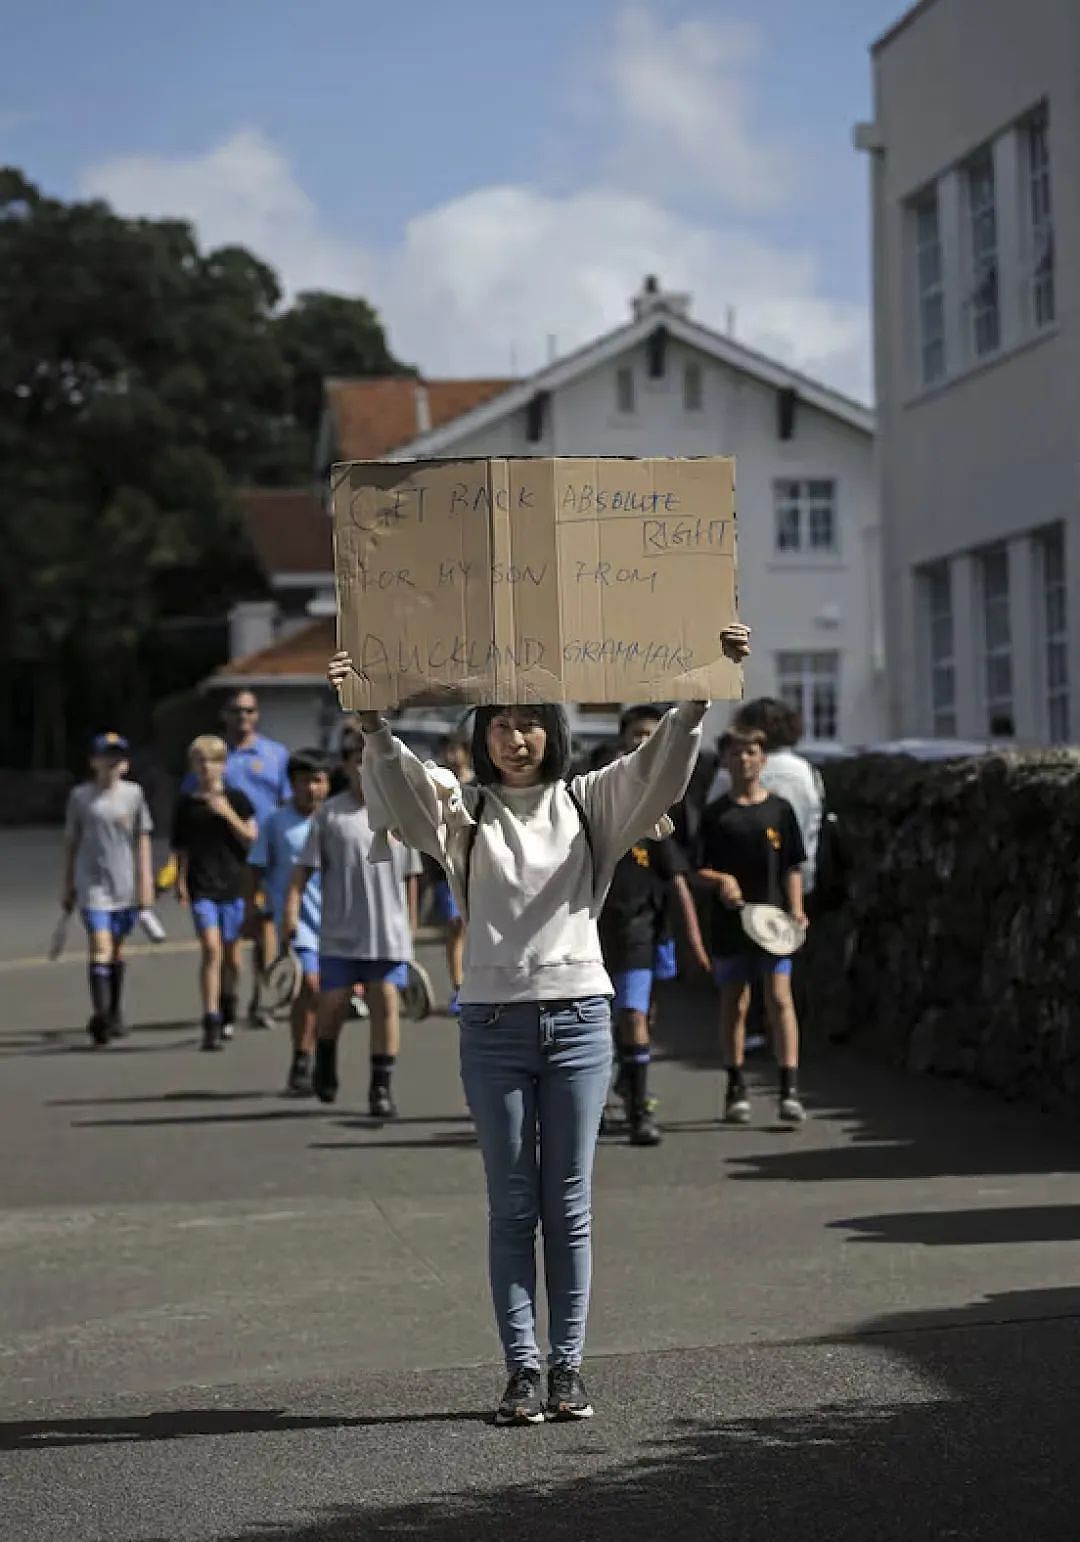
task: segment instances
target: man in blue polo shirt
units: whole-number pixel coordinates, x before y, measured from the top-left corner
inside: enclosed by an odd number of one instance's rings
[[[228,751],[224,779],[225,785],[246,795],[252,805],[257,826],[260,830],[273,812],[289,798],[291,791],[287,772],[289,755],[285,746],[258,733],[259,709],[257,697],[251,689],[239,688],[227,698],[222,711],[223,728]],[[254,945],[254,966],[257,977],[274,955],[275,943],[272,917],[263,903],[256,903],[253,892],[249,909],[252,920],[248,933]],[[253,1026],[269,1026],[269,1019],[257,1016],[253,999],[249,1013],[249,1023]],[[190,773],[181,784],[181,792],[195,790]]]

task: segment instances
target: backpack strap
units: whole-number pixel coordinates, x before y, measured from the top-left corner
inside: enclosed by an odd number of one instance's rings
[[[477,791],[477,801],[473,816],[474,821],[467,833],[463,869],[463,892],[467,903],[474,850],[485,805],[485,790],[480,786]],[[563,785],[571,803],[579,818],[589,854],[594,889],[596,884],[597,867],[596,854],[592,834],[583,804],[573,789],[568,778]]]

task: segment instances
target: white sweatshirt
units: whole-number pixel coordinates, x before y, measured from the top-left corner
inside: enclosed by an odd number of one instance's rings
[[[472,851],[468,895],[464,893],[465,859],[480,793],[473,784],[447,792],[447,772],[426,767],[388,728],[367,736],[363,768],[364,794],[374,823],[394,830],[404,842],[433,856],[444,868],[462,913],[468,917],[461,1002],[472,1003],[559,1000],[613,994],[598,942],[597,920],[619,858],[653,829],[684,792],[700,748],[702,708],[693,702],[668,711],[655,734],[636,751],[597,771],[573,778],[571,785],[586,814],[596,862],[596,876],[581,821],[562,782],[515,790],[499,784],[483,788],[483,810]]]

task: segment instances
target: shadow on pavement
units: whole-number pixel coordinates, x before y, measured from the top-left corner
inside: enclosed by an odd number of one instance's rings
[[[908,1245],[943,1246],[985,1245],[1074,1241],[1080,1240],[1080,1206],[1063,1204],[1031,1207],[994,1207],[957,1211],[931,1211],[887,1214],[838,1220],[828,1223],[830,1229],[856,1233],[847,1240],[856,1243],[876,1242]]]
[[[74,1446],[158,1441],[205,1436],[219,1436],[402,1425],[474,1422],[493,1422],[490,1411],[473,1410],[373,1416],[329,1415],[315,1416],[291,1415],[283,1410],[211,1408],[161,1412],[129,1417],[71,1418],[36,1421],[0,1421],[0,1451],[45,1450]]]
[[[189,1090],[178,1090],[157,1094],[132,1096],[73,1098],[46,1100],[44,1107],[87,1107],[156,1104],[178,1102],[216,1102],[249,1101],[281,1096],[264,1088],[254,1091],[222,1091],[205,1089]]]

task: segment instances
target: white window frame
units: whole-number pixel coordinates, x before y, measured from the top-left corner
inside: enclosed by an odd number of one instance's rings
[[[637,410],[637,397],[635,371],[631,365],[618,366],[615,373],[615,404],[617,413],[621,416],[633,416]]]
[[[1047,739],[1052,744],[1069,743],[1071,734],[1070,711],[1068,598],[1064,525],[1056,524],[1039,533],[1036,537],[1041,643],[1041,674]]]
[[[814,559],[834,559],[840,551],[837,487],[837,479],[832,477],[777,477],[773,483],[774,513],[774,552],[781,558],[796,556]],[[821,539],[823,532],[827,532],[827,539]]]
[[[685,363],[683,371],[683,401],[684,411],[696,413],[704,410],[704,372],[702,363],[692,360]]]
[[[945,378],[947,370],[944,269],[938,189],[936,184],[912,201],[911,212],[914,253],[915,296],[919,343],[919,377],[922,385],[928,387],[938,383]]]
[[[832,742],[840,739],[840,653],[834,650],[787,650],[776,654],[775,664],[778,696],[797,711],[802,718],[805,739],[814,742]]]
[[[934,738],[955,738],[957,734],[956,689],[956,635],[951,564],[946,559],[924,569],[920,575],[926,624],[928,679],[928,713],[931,733]]]
[[[982,643],[982,687],[986,732],[995,736],[1005,736],[992,727],[995,719],[1009,719],[1015,729],[1015,693],[1016,689],[1010,608],[1011,602],[1011,581],[1009,551],[1005,544],[985,549],[978,554],[978,562]]]
[[[1000,262],[996,180],[992,145],[986,145],[964,166],[964,184],[967,210],[970,288],[968,300],[970,345],[974,359],[989,357],[1001,350],[1002,324],[1000,298]]]
[[[1022,164],[1021,184],[1024,191],[1026,218],[1025,222],[1030,254],[1028,277],[1029,311],[1030,324],[1036,332],[1053,325],[1056,319],[1055,261],[1048,110],[1044,105],[1025,120],[1021,127]]]

